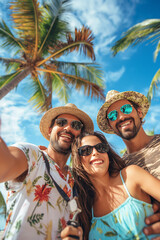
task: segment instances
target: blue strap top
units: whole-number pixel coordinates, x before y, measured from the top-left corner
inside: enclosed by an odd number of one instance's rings
[[[143,201],[133,198],[130,194],[127,188],[121,173],[121,170],[120,172],[120,176],[124,187],[128,195],[128,198],[118,207],[111,212],[101,217],[94,217],[93,208],[92,209],[92,216],[91,227],[89,235],[89,240],[106,239],[111,239],[109,240],[116,239],[116,240],[123,239],[151,239],[155,236],[158,236],[156,235],[148,236],[144,235],[143,231],[142,231],[145,226],[146,226],[144,220],[146,216],[149,216],[153,214],[153,212],[152,205]]]

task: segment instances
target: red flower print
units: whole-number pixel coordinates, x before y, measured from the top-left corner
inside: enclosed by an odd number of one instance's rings
[[[69,176],[68,184],[69,184],[72,189],[74,185],[74,180],[70,172],[68,172]]]
[[[72,219],[73,217],[73,213],[70,213],[69,219]]]
[[[10,212],[6,220],[5,229],[3,230],[5,230],[7,226],[10,221],[12,213],[13,212]]]
[[[59,174],[61,178],[65,180],[65,178],[62,172],[59,167],[58,168],[55,164],[55,167]]]
[[[68,196],[69,198],[71,195],[71,190],[68,191],[68,189],[66,185],[65,185],[63,189],[63,190]]]
[[[40,185],[36,185],[35,194],[34,192],[35,196],[34,201],[39,201],[40,203],[44,201],[48,201],[49,200],[49,196],[48,196],[51,190],[51,188],[47,188],[47,184],[41,186]]]
[[[60,219],[61,224],[63,229],[67,226],[66,220],[64,218],[64,217]]]

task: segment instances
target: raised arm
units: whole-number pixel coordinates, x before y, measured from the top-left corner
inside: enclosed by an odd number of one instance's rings
[[[154,177],[149,173],[143,169],[137,166],[128,166],[131,167],[128,172],[127,175],[136,181],[137,184],[139,184],[140,188],[145,192],[151,196],[155,199],[160,202],[160,190],[159,192],[160,186],[160,180]],[[160,204],[157,204],[155,212],[156,213],[151,216],[147,217],[145,220],[145,222],[148,226],[143,229],[143,230],[146,235],[159,234],[159,237],[153,239],[160,240],[160,208]]]
[[[15,147],[7,147],[7,146],[1,137],[0,138],[0,182],[4,182],[9,180],[13,180],[16,179],[28,169],[27,159],[23,151]]]

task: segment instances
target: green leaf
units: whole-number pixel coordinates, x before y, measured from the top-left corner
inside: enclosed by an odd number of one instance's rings
[[[32,226],[40,222],[41,219],[42,221],[44,214],[43,213],[41,214],[35,214],[29,217],[28,218],[27,220],[30,224]]]

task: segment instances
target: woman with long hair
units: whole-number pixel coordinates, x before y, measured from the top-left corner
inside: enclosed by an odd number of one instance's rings
[[[82,212],[79,216],[79,220],[84,232],[84,239],[94,240],[101,239],[149,239],[153,238],[153,235],[148,237],[142,232],[145,225],[145,217],[153,214],[153,211],[150,196],[160,201],[160,192],[156,190],[160,188],[160,181],[141,168],[134,165],[127,167],[125,167],[123,162],[119,155],[116,154],[108,143],[103,134],[95,131],[93,134],[84,133],[76,139],[72,147],[72,152],[73,170],[78,196],[79,205],[82,211]]]

